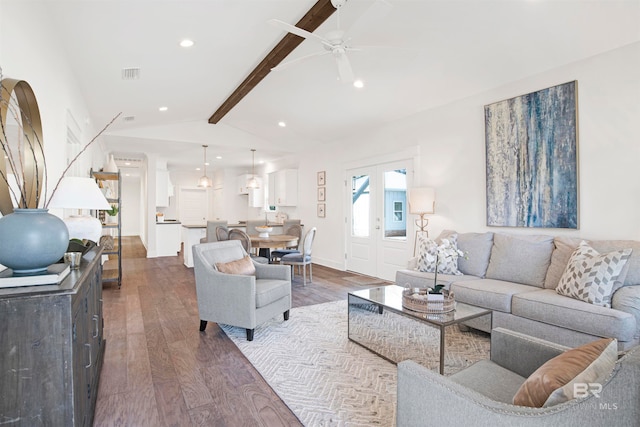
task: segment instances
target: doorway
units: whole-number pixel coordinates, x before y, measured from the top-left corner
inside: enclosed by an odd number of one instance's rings
[[[411,159],[392,162],[347,170],[347,205],[346,262],[347,270],[387,280],[395,280],[395,271],[406,267],[408,250],[407,235],[407,200],[408,172],[413,170]]]

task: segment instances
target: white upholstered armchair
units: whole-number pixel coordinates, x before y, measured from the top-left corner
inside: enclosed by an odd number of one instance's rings
[[[283,314],[284,320],[288,320],[291,303],[291,272],[289,266],[261,264],[251,260],[238,240],[228,240],[228,241],[204,243],[193,246],[194,267],[198,307],[200,320],[200,331],[204,331],[208,321],[245,328],[248,341],[253,340],[254,330],[256,326],[278,315]],[[240,274],[228,274],[221,271],[232,271]]]

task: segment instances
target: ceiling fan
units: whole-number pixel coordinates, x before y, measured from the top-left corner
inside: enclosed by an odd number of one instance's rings
[[[277,19],[271,19],[269,23],[298,36],[320,42],[324,48],[324,50],[289,61],[278,65],[271,70],[278,71],[315,57],[331,54],[335,59],[338,71],[338,75],[341,82],[346,83],[354,83],[354,74],[348,57],[346,52],[362,50],[362,47],[355,47],[348,44],[349,40],[345,38],[347,31],[340,29],[340,10],[347,2],[347,0],[330,0],[332,5],[337,9],[337,26],[336,30],[331,31],[323,37]],[[378,1],[386,3],[386,0],[378,0]]]

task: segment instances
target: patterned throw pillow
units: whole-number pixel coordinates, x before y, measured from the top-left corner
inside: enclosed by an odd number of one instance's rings
[[[452,234],[447,238],[441,239],[439,244],[434,240],[422,235],[418,236],[418,257],[417,270],[423,272],[436,272],[436,259],[438,263],[437,269],[439,274],[463,275],[458,269],[457,263],[460,252],[457,248],[457,234]]]
[[[600,254],[583,240],[572,254],[556,289],[558,294],[566,296],[600,306],[609,307],[614,286],[633,250],[627,249]]]

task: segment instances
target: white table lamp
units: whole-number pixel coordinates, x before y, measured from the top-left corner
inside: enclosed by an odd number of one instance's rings
[[[419,233],[424,232],[428,236],[428,232],[426,228],[429,220],[424,217],[427,214],[433,214],[435,211],[435,189],[430,187],[417,187],[409,190],[409,209],[410,213],[420,215],[420,219],[415,221],[417,227],[416,232],[416,237],[414,243],[414,257],[416,250],[416,245]]]
[[[99,219],[88,215],[82,215],[81,210],[85,209],[108,210],[112,208],[101,191],[94,179],[86,177],[64,177],[48,205],[53,208],[78,209],[80,213],[63,219],[69,231],[69,238],[87,239],[98,242],[102,233],[102,225]]]

